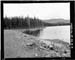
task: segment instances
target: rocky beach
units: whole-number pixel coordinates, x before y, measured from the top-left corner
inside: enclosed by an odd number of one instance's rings
[[[4,30],[4,54],[5,58],[28,58],[43,57],[70,57],[71,52],[70,48],[70,44],[66,42],[62,41],[58,39],[50,40],[52,39],[40,39],[37,37],[30,35],[24,33],[17,30]]]

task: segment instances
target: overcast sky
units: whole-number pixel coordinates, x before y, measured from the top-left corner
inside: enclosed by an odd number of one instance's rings
[[[27,17],[25,16],[34,17],[34,16],[40,19],[45,19],[43,20],[48,19],[61,18],[66,19],[70,19],[70,3],[19,3],[21,4],[15,3],[13,3],[9,4],[11,3],[6,4],[5,2],[4,7],[4,18],[5,16],[9,17],[20,16]]]

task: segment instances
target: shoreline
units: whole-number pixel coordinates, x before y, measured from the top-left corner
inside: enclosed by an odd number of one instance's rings
[[[65,42],[61,41],[63,42],[62,45],[58,39],[59,43],[53,43],[56,41],[52,42],[52,40],[49,39],[49,41],[45,39],[44,41],[47,42],[45,41],[51,42],[49,45],[48,45],[41,40],[43,39],[40,39],[37,37],[32,36],[27,34],[25,34],[19,31],[11,30],[10,31],[8,30],[6,31],[5,29],[4,33],[5,37],[4,36],[5,40],[4,38],[5,44],[5,49],[6,53],[5,51],[5,56],[6,58],[10,57],[8,58],[15,57],[19,56],[20,58],[25,57],[52,57],[50,56],[57,57],[61,57],[65,56],[66,57],[70,57],[70,51],[69,44],[65,43],[65,46],[63,43]],[[68,51],[67,52],[65,55],[64,51]],[[11,54],[12,50],[14,50],[13,53],[12,52]],[[10,50],[10,54],[9,52]],[[56,52],[57,51],[59,52]]]

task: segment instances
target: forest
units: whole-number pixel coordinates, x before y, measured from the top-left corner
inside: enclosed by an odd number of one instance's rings
[[[35,18],[25,17],[26,18],[20,17],[14,17],[10,18],[6,17],[2,20],[4,20],[4,29],[20,29],[20,28],[24,29],[27,28],[25,29],[30,28],[34,28],[38,27],[36,28],[40,27],[44,27],[45,23],[46,22],[44,22],[39,19],[34,17]]]
[[[34,18],[26,17],[25,18],[21,17],[14,17],[8,18],[10,17],[5,17],[4,19],[3,17],[4,24],[3,22],[4,28],[5,29],[27,29],[36,28],[40,28],[48,26],[56,26],[67,25],[71,23],[51,23],[45,22],[42,20],[35,17]]]

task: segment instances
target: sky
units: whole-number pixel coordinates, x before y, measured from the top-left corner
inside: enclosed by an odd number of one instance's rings
[[[10,17],[15,17],[13,16],[24,17],[28,16],[31,17],[35,17],[43,20],[48,19],[55,19],[56,17],[56,19],[60,18],[70,20],[70,3],[6,3],[2,6],[4,6],[3,11],[4,9],[4,17],[7,17],[5,16]]]

